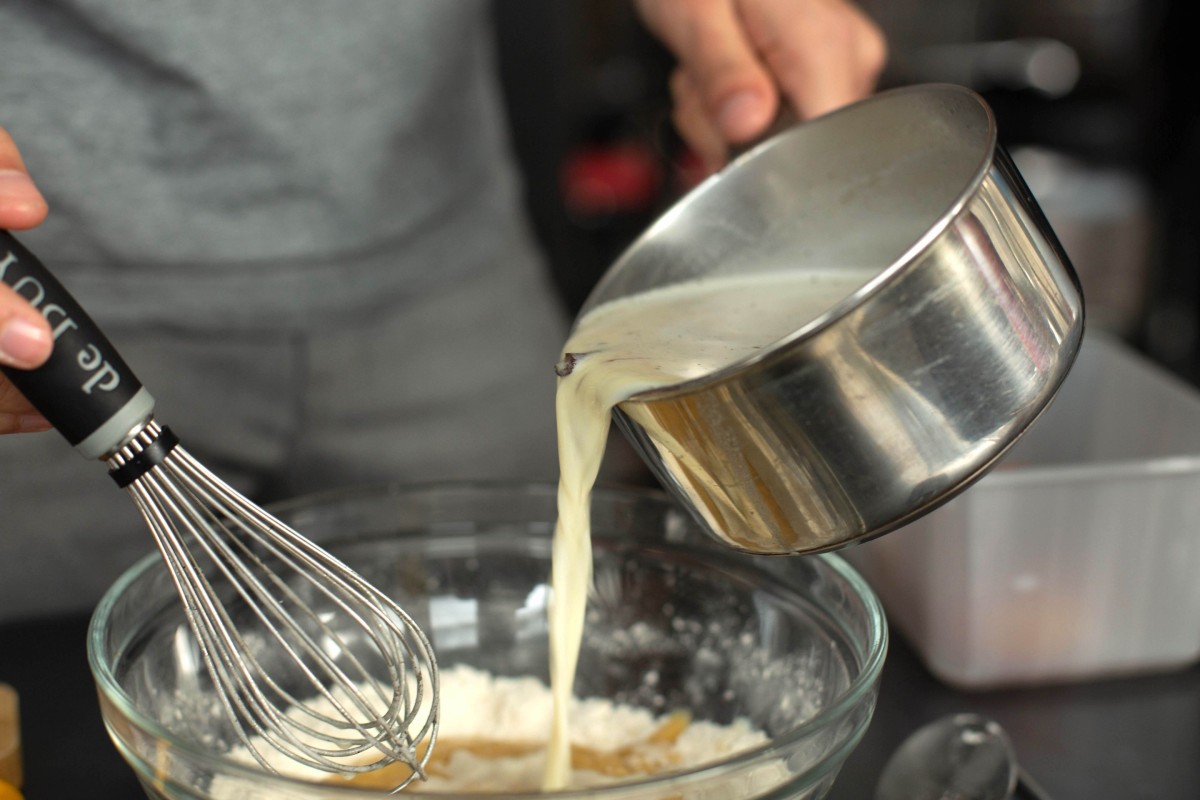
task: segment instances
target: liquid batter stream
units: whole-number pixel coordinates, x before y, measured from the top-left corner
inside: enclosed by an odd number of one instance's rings
[[[564,789],[570,770],[570,743],[567,713],[582,640],[587,595],[592,573],[589,498],[602,461],[613,407],[639,393],[705,376],[748,357],[808,323],[865,284],[872,275],[858,270],[832,270],[823,272],[786,272],[708,279],[655,290],[602,305],[583,316],[565,346],[556,398],[560,475],[557,524],[552,552],[553,598],[550,614],[551,689],[553,696],[553,719],[543,789]]]

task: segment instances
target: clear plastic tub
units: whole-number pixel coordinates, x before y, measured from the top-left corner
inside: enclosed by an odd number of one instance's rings
[[[949,684],[969,688],[1077,680],[1182,667],[1200,660],[1200,447],[1200,393],[1111,339],[1089,334],[1076,365],[1056,401],[996,470],[950,503],[899,531],[845,552],[882,598],[891,623],[914,647],[932,672]]]

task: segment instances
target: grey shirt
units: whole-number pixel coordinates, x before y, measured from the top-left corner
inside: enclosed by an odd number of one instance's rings
[[[534,257],[517,212],[519,203],[494,76],[486,3],[473,0],[6,0],[0,4],[0,124],[9,129],[53,209],[46,225],[23,236],[90,309],[124,321],[241,328],[319,324],[416,297],[430,286],[500,262]]]
[[[491,34],[484,0],[0,0],[0,124],[11,132],[52,209],[47,223],[20,236],[65,283],[104,328],[157,401],[161,420],[178,431],[188,450],[256,500],[367,482],[492,478],[551,478],[554,474],[553,366],[565,333],[561,313],[525,227],[492,63]],[[0,436],[0,620],[83,609],[152,543],[128,498],[113,486],[100,463],[84,461],[54,434]]]

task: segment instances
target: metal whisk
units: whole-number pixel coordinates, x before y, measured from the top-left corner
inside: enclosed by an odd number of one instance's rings
[[[179,446],[176,435],[153,420],[154,400],[88,316],[45,267],[7,232],[0,230],[0,278],[40,310],[55,331],[55,347],[49,362],[37,370],[4,369],[5,374],[85,457],[105,460],[116,483],[128,491],[148,525],[180,595],[190,625],[220,701],[243,744],[266,770],[276,771],[277,762],[266,755],[273,749],[292,761],[320,770],[339,773],[367,772],[400,761],[410,772],[397,781],[396,792],[420,776],[436,741],[439,722],[438,668],[430,643],[415,621],[397,604],[341,562],[231,488]]]

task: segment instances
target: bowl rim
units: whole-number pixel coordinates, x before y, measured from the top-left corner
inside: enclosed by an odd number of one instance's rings
[[[403,796],[420,800],[525,800],[541,796],[570,800],[618,798],[624,793],[669,789],[702,782],[757,760],[769,761],[772,754],[842,718],[852,708],[877,689],[888,649],[889,631],[881,600],[863,577],[845,559],[833,553],[793,556],[818,562],[844,582],[864,606],[867,636],[862,643],[862,667],[837,699],[795,727],[763,744],[684,772],[665,773],[642,779],[582,789],[543,793],[433,793],[405,790]],[[134,582],[153,569],[166,569],[159,554],[152,551],[123,572],[103,595],[89,621],[87,636],[87,660],[102,700],[113,704],[136,729],[179,750],[189,760],[247,780],[271,780],[293,790],[319,788],[324,795],[352,800],[365,800],[387,795],[379,791],[327,784],[267,772],[262,769],[210,751],[179,737],[141,712],[119,684],[103,656],[107,622],[117,602]],[[487,491],[556,492],[554,485],[544,481],[477,481],[392,482],[309,493],[269,506],[269,510],[283,511],[316,505],[323,501],[381,493],[409,495],[441,491]],[[810,786],[840,766],[843,749],[855,747],[869,724],[870,719],[836,748],[830,756],[806,770],[791,776],[792,781],[805,777]],[[683,511],[676,501],[663,490],[596,485],[593,495],[636,497],[664,501]],[[105,721],[111,738],[118,736]],[[125,745],[118,743],[116,748],[124,753]]]

